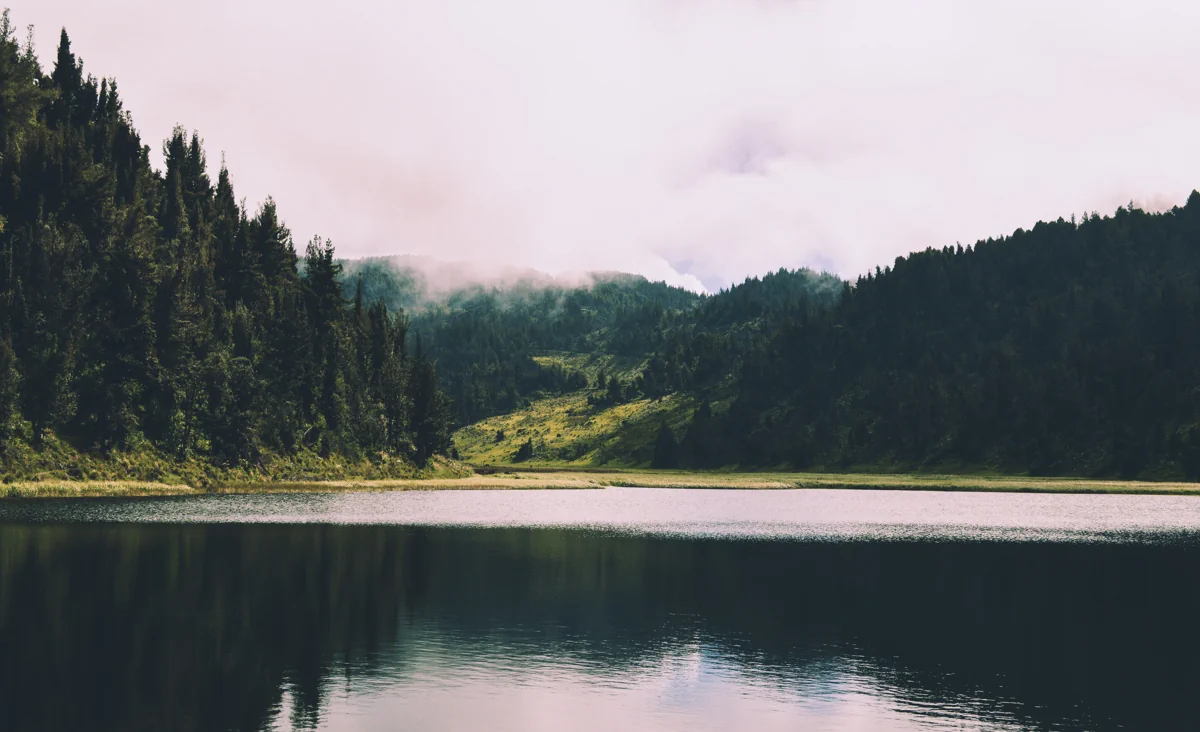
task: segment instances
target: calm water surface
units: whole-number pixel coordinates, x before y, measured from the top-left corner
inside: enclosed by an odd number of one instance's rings
[[[1027,730],[1192,729],[1200,715],[1200,498],[841,491],[694,491],[612,489],[601,491],[455,492],[202,497],[171,499],[0,502],[0,730]]]

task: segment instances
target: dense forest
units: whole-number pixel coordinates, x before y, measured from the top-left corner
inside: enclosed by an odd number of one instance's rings
[[[384,260],[348,262],[348,274],[362,281],[368,297],[413,308],[412,328],[439,367],[459,425],[468,424],[484,416],[505,412],[538,395],[559,393],[587,387],[589,380],[581,371],[537,363],[533,356],[550,352],[576,352],[607,355],[640,361],[656,349],[673,323],[700,303],[699,295],[632,275],[592,274],[585,283],[561,284],[552,281],[520,281],[503,287],[469,284],[454,289],[440,297],[423,296],[420,272],[390,268]]]
[[[708,297],[654,295],[650,283],[612,283],[624,300],[600,287],[569,296],[548,289],[479,293],[416,318],[433,335],[453,368],[491,363],[529,364],[532,354],[556,350],[623,354],[634,361],[636,377],[614,387],[610,381],[570,379],[555,386],[530,365],[530,385],[549,390],[586,389],[593,416],[622,401],[680,396],[690,412],[681,420],[666,414],[655,433],[633,423],[621,428],[647,445],[615,458],[660,467],[909,470],[991,470],[1049,475],[1200,479],[1200,195],[1194,192],[1184,206],[1156,214],[1125,206],[1111,216],[1044,222],[1002,238],[913,253],[850,283],[804,270],[773,273]],[[486,397],[457,415],[460,423],[517,405],[524,382],[480,379],[467,370],[461,384]],[[582,446],[546,453],[561,454],[592,454]],[[512,455],[518,461],[531,454],[523,443]]]
[[[251,463],[264,455],[310,454],[419,464],[449,449],[450,413],[431,360],[409,344],[407,316],[343,286],[344,279],[330,243],[314,237],[300,256],[271,199],[252,213],[239,203],[224,165],[214,185],[200,138],[177,128],[163,146],[164,170],[155,170],[112,80],[86,76],[64,30],[53,71],[45,75],[29,42],[18,43],[6,11],[0,24],[0,450],[62,439],[84,451],[155,450],[173,458],[195,458],[226,465]]]
[[[690,410],[684,419],[664,419],[644,449],[626,451],[625,458],[659,467],[911,470],[992,470],[1050,475],[1200,478],[1200,194],[1194,192],[1185,205],[1160,214],[1124,207],[1111,215],[1042,223],[1004,238],[913,253],[850,283],[804,270],[772,273],[705,298],[635,278],[614,278],[576,289],[537,286],[463,290],[413,316],[448,374],[459,425],[517,408],[540,395],[586,390],[592,414],[633,399],[683,396]],[[625,357],[634,376],[618,383],[540,366],[534,355],[560,351]],[[525,460],[533,443],[522,444],[512,457]]]
[[[410,310],[412,327],[439,368],[459,426],[512,410],[539,396],[592,388],[599,392],[592,401],[602,407],[642,396],[653,398],[702,385],[712,386],[728,376],[741,353],[753,347],[781,321],[812,316],[831,308],[842,295],[845,283],[832,275],[803,270],[780,270],[709,297],[634,275],[592,272],[584,282],[564,283],[542,275],[500,284],[466,283],[433,293],[421,269],[405,263],[381,258],[345,262],[346,287],[357,286],[367,298]],[[622,380],[539,362],[535,357],[549,353],[577,353],[627,366],[636,376]]]
[[[806,270],[780,270],[707,297],[623,273],[592,274],[583,282],[535,276],[499,284],[469,283],[432,292],[418,272],[386,259],[339,261],[329,242],[314,237],[300,254],[270,199],[252,212],[239,203],[224,165],[213,184],[200,137],[177,128],[163,146],[163,170],[155,170],[112,81],[86,76],[64,30],[52,73],[44,74],[29,42],[19,43],[5,13],[0,30],[0,448],[64,440],[82,451],[144,450],[221,465],[251,465],[265,456],[310,455],[418,463],[451,450],[451,429],[517,410],[543,397],[584,392],[592,414],[634,401],[678,396],[685,418],[658,424],[647,462],[660,467],[772,467],[844,469],[990,469],[1031,473],[1200,478],[1200,193],[1164,214],[1124,207],[1111,216],[1042,223],[1004,238],[913,253],[852,283]]]
[[[726,398],[723,410],[701,403],[685,433],[672,435],[684,443],[676,453],[679,464],[848,468],[986,468],[1042,474],[1200,478],[1200,193],[1192,193],[1185,206],[1153,215],[1129,205],[1112,216],[1043,223],[1001,239],[917,252],[859,279],[824,316],[780,319],[772,334],[741,354],[731,392],[697,391],[697,398]]]

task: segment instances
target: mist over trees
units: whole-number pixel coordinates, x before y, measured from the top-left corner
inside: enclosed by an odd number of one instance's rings
[[[345,286],[331,243],[315,237],[300,254],[271,199],[252,213],[237,199],[229,171],[222,166],[214,185],[200,138],[177,128],[164,146],[165,171],[156,171],[121,101],[116,81],[86,75],[64,29],[52,73],[43,73],[28,42],[20,45],[5,11],[0,34],[0,447],[19,439],[36,445],[52,433],[85,449],[134,449],[149,443],[170,456],[209,458],[220,463],[245,463],[268,451],[286,455],[306,450],[355,457],[383,455],[420,462],[449,448],[449,409],[432,362],[408,351],[408,317]]]
[[[587,390],[586,410],[601,410],[636,399],[687,398],[683,421],[656,423],[654,464],[698,468],[725,466],[842,469],[990,469],[1036,473],[1200,478],[1200,192],[1175,210],[1153,215],[1130,206],[1109,217],[1042,223],[1006,238],[914,253],[851,283],[806,270],[781,270],[707,297],[631,275],[601,274],[578,286],[545,279],[443,288],[432,298],[412,275],[380,261],[341,262],[328,241],[314,237],[299,253],[272,200],[251,211],[238,198],[224,165],[213,183],[200,137],[177,128],[164,145],[164,170],[156,171],[112,80],[87,75],[64,30],[51,73],[42,70],[29,43],[19,42],[6,12],[0,22],[0,450],[59,437],[84,450],[135,450],[149,445],[173,457],[246,465],[266,454],[308,453],[423,462],[450,449],[450,428],[513,410],[540,396]],[[591,373],[537,356],[549,353],[600,355],[622,371]]]
[[[516,409],[530,399],[588,388],[592,379],[580,371],[537,362],[534,356],[559,352],[611,357],[637,366],[637,378],[607,378],[603,371],[590,402],[604,408],[644,396],[652,399],[725,379],[741,351],[751,347],[784,318],[807,317],[831,308],[841,296],[846,283],[832,275],[804,270],[779,270],[709,298],[632,274],[594,273],[585,284],[563,284],[545,276],[492,285],[470,283],[432,293],[419,270],[376,258],[346,262],[347,280],[361,281],[369,297],[412,309],[412,327],[420,333],[431,357],[436,359],[459,426]]]
[[[422,281],[422,272],[381,260],[359,260],[346,263],[348,277],[362,282],[369,297],[412,308],[412,328],[420,334],[428,356],[436,361],[458,425],[465,425],[487,416],[507,412],[538,395],[574,391],[588,386],[588,377],[580,371],[536,362],[533,356],[556,351],[604,354],[641,360],[658,345],[673,323],[702,300],[696,293],[628,274],[594,274],[586,284],[563,284],[545,276],[495,285],[470,283],[432,293]]]

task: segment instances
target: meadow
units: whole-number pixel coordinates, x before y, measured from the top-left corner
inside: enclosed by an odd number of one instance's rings
[[[13,482],[0,486],[0,496],[14,498],[126,497],[199,495],[207,493],[230,494],[455,490],[501,490],[602,489],[608,487],[683,489],[786,490],[825,489],[1046,493],[1200,495],[1200,483],[1160,482],[1002,476],[835,473],[688,471],[677,470],[516,468],[491,466],[468,476],[402,479],[303,481],[235,481],[211,484],[203,488],[142,481],[81,481],[57,480]]]

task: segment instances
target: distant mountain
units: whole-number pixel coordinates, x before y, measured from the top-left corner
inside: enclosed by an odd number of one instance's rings
[[[555,277],[527,269],[490,270],[423,257],[406,256],[345,261],[342,286],[368,303],[381,298],[389,308],[410,312],[411,326],[423,352],[436,360],[460,425],[516,408],[534,398],[583,388],[599,367],[590,368],[588,373],[536,358],[548,354],[580,354],[625,374],[626,387],[607,398],[612,402],[668,387],[691,388],[690,380],[659,373],[659,351],[674,353],[680,340],[721,333],[724,347],[742,346],[765,326],[800,309],[814,312],[833,306],[846,284],[832,275],[784,270],[754,279],[711,297],[625,273],[605,272]],[[729,375],[734,359],[726,356],[716,377]]]

